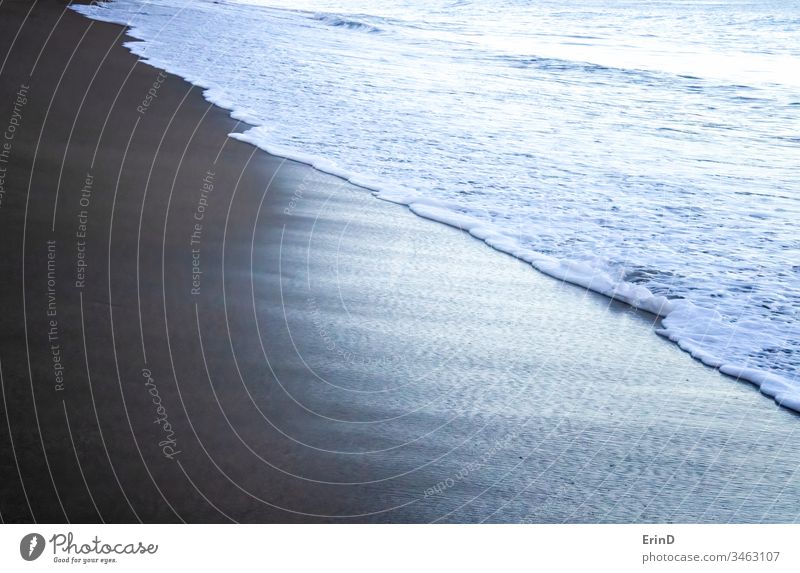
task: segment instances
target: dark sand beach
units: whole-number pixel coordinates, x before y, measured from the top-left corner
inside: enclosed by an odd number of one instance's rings
[[[2,1],[0,5],[0,129],[3,133],[0,355],[2,386],[0,416],[0,516],[4,522],[712,522],[797,522],[800,511],[798,416],[757,395],[757,388],[705,367],[653,332],[656,318],[547,277],[459,231],[424,219],[327,174],[265,153],[227,136],[247,128],[202,98],[202,90],[141,62],[124,47],[124,27],[87,20],[56,1]]]

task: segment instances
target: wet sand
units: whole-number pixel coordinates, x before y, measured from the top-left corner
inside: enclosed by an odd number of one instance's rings
[[[2,256],[0,352],[2,371],[0,517],[6,522],[354,522],[796,522],[800,511],[798,416],[759,396],[756,389],[703,366],[652,332],[655,318],[549,278],[456,230],[428,221],[309,167],[274,157],[227,136],[247,128],[204,100],[200,89],[140,62],[123,47],[124,28],[86,20],[55,1],[31,3],[5,0],[0,6],[0,130],[13,132],[0,149]]]

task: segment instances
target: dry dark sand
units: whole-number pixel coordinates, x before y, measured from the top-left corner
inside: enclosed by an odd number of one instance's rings
[[[720,522],[797,521],[800,510],[800,420],[749,386],[705,368],[653,333],[652,318],[549,278],[454,229],[430,222],[302,165],[275,158],[226,136],[243,127],[203,99],[200,90],[137,61],[121,44],[123,28],[86,20],[55,1],[26,2],[3,0],[0,8],[0,128],[17,127],[3,169],[0,340],[2,391],[0,434],[0,517],[7,522],[205,522],[386,521],[599,522],[639,521]],[[63,364],[63,384],[57,385],[54,356]],[[84,284],[77,284],[80,255],[86,264]],[[142,104],[154,82],[159,86],[149,106]],[[193,287],[193,265],[203,271]],[[27,86],[26,103],[15,95]],[[85,246],[77,235],[85,223]]]

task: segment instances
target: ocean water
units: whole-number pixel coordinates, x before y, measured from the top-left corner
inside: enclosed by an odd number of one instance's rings
[[[405,204],[418,215],[463,228],[493,247],[529,262],[537,269],[666,317],[659,332],[710,366],[751,381],[783,405],[800,410],[800,8],[800,0],[577,0],[403,0],[381,3],[358,0],[121,0],[73,9],[93,18],[132,25],[133,53],[206,89],[206,97],[255,127],[237,136],[276,154],[304,161],[372,190],[380,198]]]

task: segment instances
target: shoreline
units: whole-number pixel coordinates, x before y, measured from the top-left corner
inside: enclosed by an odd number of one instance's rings
[[[203,99],[201,89],[138,60],[122,45],[124,27],[90,20],[50,4],[37,6],[23,28],[4,68],[1,118],[13,112],[11,93],[30,77],[30,92],[10,161],[0,221],[8,237],[3,255],[14,266],[0,293],[9,312],[0,317],[3,410],[8,423],[0,425],[0,459],[8,477],[0,486],[0,508],[6,522],[292,522],[296,521],[511,522],[796,521],[794,414],[751,396],[755,390],[690,360],[677,347],[652,335],[651,319],[623,305],[531,272],[528,264],[498,255],[465,234],[413,215],[343,181],[228,137],[243,125]],[[29,7],[11,1],[0,6],[3,24],[14,30]],[[54,342],[63,368],[61,390],[54,369]],[[474,272],[484,277],[484,289],[474,287]],[[54,300],[43,298],[52,277]]]
[[[190,74],[171,63],[147,54],[148,37],[134,26],[128,24],[128,36],[135,40],[124,44],[127,49],[157,69],[163,68],[202,89],[205,101],[229,111],[232,117],[249,127],[241,133],[232,134],[233,138],[250,144],[272,155],[307,165],[373,193],[377,198],[407,207],[415,215],[464,231],[495,250],[529,264],[533,269],[559,281],[575,285],[628,305],[640,311],[654,315],[660,319],[654,333],[674,343],[693,359],[732,378],[751,383],[765,396],[774,400],[777,404],[800,414],[800,388],[785,374],[751,366],[718,353],[713,344],[709,347],[706,341],[718,338],[731,339],[737,334],[736,326],[722,320],[715,310],[696,306],[693,302],[678,296],[672,298],[654,294],[643,285],[612,277],[606,270],[591,268],[581,261],[562,259],[537,252],[524,246],[495,225],[458,212],[458,206],[436,198],[422,196],[412,189],[390,182],[386,184],[374,177],[340,167],[329,159],[282,147],[261,138],[251,130],[258,127],[248,113],[240,111],[213,81],[189,78]],[[76,11],[82,14],[86,11],[77,7]],[[120,24],[112,20],[100,20]]]

